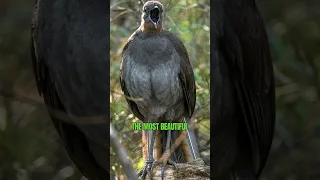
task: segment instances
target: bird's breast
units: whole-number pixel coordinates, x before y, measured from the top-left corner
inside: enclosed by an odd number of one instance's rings
[[[144,42],[145,45],[141,42],[140,46],[135,46],[134,49],[130,49],[128,55],[124,57],[128,59],[124,65],[126,69],[126,75],[129,82],[131,78],[128,90],[131,96],[139,97],[143,98],[148,105],[160,105],[171,106],[175,104],[182,96],[182,92],[181,83],[179,79],[180,65],[180,58],[178,54],[174,49],[170,47],[170,43],[163,41],[156,47],[152,40],[151,42]],[[151,46],[155,46],[152,49]]]
[[[168,105],[172,105],[176,103],[181,97],[182,93],[181,83],[179,79],[180,64],[178,64],[174,61],[168,61],[164,63],[152,68],[150,72],[151,75],[150,82],[152,86],[152,98],[154,98],[163,104]]]

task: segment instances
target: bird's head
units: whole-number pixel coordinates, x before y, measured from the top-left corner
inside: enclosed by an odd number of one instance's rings
[[[143,10],[141,18],[142,19],[142,23],[141,24],[142,30],[158,32],[162,30],[162,20],[163,6],[160,2],[156,1],[149,1],[145,3],[142,10]]]

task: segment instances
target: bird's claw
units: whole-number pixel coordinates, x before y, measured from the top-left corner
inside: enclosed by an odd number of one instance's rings
[[[152,165],[151,170],[152,172],[153,170],[153,168],[158,165],[160,164],[160,162],[156,160],[155,160]]]
[[[174,166],[174,167],[177,173],[179,170],[177,166],[176,162],[169,158],[167,163],[173,166]]]
[[[142,180],[145,180],[147,173],[150,179],[152,179],[152,171],[154,164],[155,161],[153,160],[147,160],[145,165],[143,169],[138,172],[137,176],[140,177],[141,177]]]

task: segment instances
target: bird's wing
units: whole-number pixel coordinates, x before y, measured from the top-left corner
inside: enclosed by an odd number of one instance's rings
[[[247,107],[244,108],[254,112],[248,116],[247,124],[250,134],[254,137],[255,135],[258,142],[260,163],[256,170],[258,175],[260,174],[264,167],[272,144],[275,121],[275,90],[273,68],[269,47],[269,44],[266,32],[262,18],[256,7],[252,7],[252,9],[248,11],[245,22],[241,27],[241,31],[238,35],[243,57],[243,66],[244,70],[242,77],[246,80],[241,85],[242,97],[246,100]]]
[[[134,99],[130,99],[131,97],[126,87],[126,85],[124,80],[125,72],[126,74],[125,69],[122,68],[122,65],[124,61],[128,61],[129,56],[124,56],[124,55],[128,49],[128,48],[136,35],[140,32],[137,31],[131,35],[128,40],[123,49],[122,54],[122,59],[120,71],[120,82],[122,90],[124,93],[126,97],[126,100],[132,112],[136,117],[142,121],[144,121],[144,117],[143,116],[139,110],[136,103],[135,103]]]
[[[39,93],[42,95],[47,106],[52,120],[58,133],[62,139],[64,144],[71,159],[85,176],[92,179],[103,179],[109,176],[108,170],[109,170],[108,122],[104,121],[94,124],[82,124],[66,122],[64,118],[72,116],[82,117],[103,116],[107,116],[109,111],[109,77],[108,46],[108,27],[101,26],[109,17],[102,5],[93,3],[82,11],[70,12],[69,16],[65,16],[63,9],[68,6],[67,2],[54,6],[54,2],[38,0],[37,5],[33,20],[31,48],[33,68]],[[72,21],[68,22],[72,16],[80,16],[84,16],[83,22]],[[64,117],[59,116],[51,110],[55,112],[60,112]],[[94,18],[87,21],[86,17],[90,18],[91,16],[100,18]]]
[[[169,39],[178,53],[181,60],[180,63],[180,69],[179,78],[183,89],[185,102],[185,106],[187,110],[188,117],[184,119],[189,123],[193,114],[195,108],[196,100],[196,89],[194,75],[187,51],[184,45],[180,39],[172,33],[168,31],[164,31],[164,32]],[[188,129],[188,135],[184,141],[189,143],[182,143],[181,145],[182,149],[187,150],[184,152],[186,157],[190,156],[195,159],[200,157],[198,146],[193,129]],[[173,132],[172,139],[173,143],[176,139],[175,134],[176,133],[178,132]],[[178,157],[179,151],[175,151],[175,153]],[[188,148],[183,148],[185,146]]]
[[[170,41],[174,46],[177,51],[178,52],[181,59],[180,66],[180,72],[179,77],[182,85],[185,98],[186,106],[188,111],[189,119],[192,116],[195,108],[196,98],[196,89],[194,75],[187,51],[185,47],[179,38],[172,33],[168,32],[169,31],[165,31],[163,32],[167,34],[167,36],[170,40]]]
[[[251,140],[253,155],[255,172],[257,176],[261,173],[266,162],[271,146],[273,137],[275,117],[275,92],[272,62],[270,56],[268,41],[262,18],[256,8],[257,7],[252,7],[252,9],[246,8],[246,16],[242,18],[231,13],[229,13],[225,19],[226,24],[229,23],[229,27],[224,26],[224,39],[220,40],[220,45],[228,65],[231,72],[233,72],[233,82],[236,89],[236,93],[244,116],[248,132]],[[232,33],[227,33],[231,28],[233,31],[233,36],[228,36]]]
[[[214,4],[212,12],[213,21],[210,25],[212,42],[211,44],[212,50],[210,53],[210,74],[211,78],[210,83],[210,118],[211,120],[210,125],[212,138],[215,148],[212,149],[213,159],[211,159],[212,163],[214,176],[213,179],[225,179],[230,178],[231,174],[236,173],[236,167],[234,167],[237,161],[237,154],[239,154],[239,149],[240,143],[238,143],[239,135],[247,134],[245,130],[239,132],[239,127],[240,123],[244,124],[241,112],[237,98],[235,94],[234,79],[238,77],[239,71],[242,71],[241,64],[239,64],[241,57],[240,47],[236,37],[232,30],[228,25],[225,19],[223,9],[220,1],[213,1]],[[240,145],[248,144],[245,152],[251,151],[250,144],[250,140],[248,137],[247,142]],[[252,167],[251,157],[246,157],[241,154],[240,156],[249,160],[250,168]],[[240,57],[240,60],[236,59]]]
[[[255,21],[248,20],[253,23],[245,27],[251,27],[251,33],[239,37],[239,43],[240,41],[243,57],[244,72],[243,77],[248,80],[242,84],[242,95],[246,100],[248,105],[245,109],[250,109],[250,112],[254,112],[251,116],[251,120],[248,119],[247,124],[250,133],[254,134],[258,142],[260,157],[260,163],[258,168],[257,166],[257,174],[260,174],[264,167],[267,160],[272,143],[275,123],[275,90],[273,70],[272,61],[270,55],[269,45],[268,40],[262,19]]]

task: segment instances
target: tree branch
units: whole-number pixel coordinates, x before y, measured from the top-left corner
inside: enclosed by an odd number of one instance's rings
[[[177,166],[179,170],[176,172],[174,168],[171,166],[166,166],[165,175],[164,179],[169,180],[183,179],[184,180],[209,180],[210,178],[210,166],[206,166],[203,160],[199,158],[195,160],[188,163],[178,163]],[[153,171],[153,179],[158,180],[156,179],[161,179],[161,167],[157,165]]]
[[[128,158],[128,155],[125,149],[120,143],[117,138],[117,134],[115,130],[114,129],[112,124],[110,124],[110,137],[111,147],[115,153],[118,158],[128,179],[133,180],[137,180],[137,177],[133,168],[133,166],[131,162]]]

